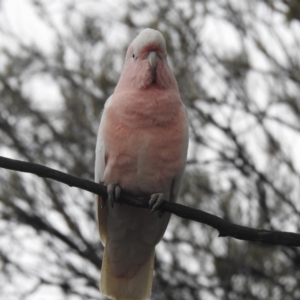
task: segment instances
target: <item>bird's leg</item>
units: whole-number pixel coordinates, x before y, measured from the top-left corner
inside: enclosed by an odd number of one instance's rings
[[[119,199],[121,191],[121,187],[119,185],[115,184],[108,184],[107,188],[108,198],[109,201],[111,205],[111,207],[115,207],[114,206],[115,201]]]
[[[163,212],[160,208],[163,202],[165,201],[163,193],[154,193],[156,194],[152,194],[150,199],[149,201],[149,205],[151,208],[151,212],[152,214],[155,210],[159,210],[159,217],[162,217],[163,213]]]

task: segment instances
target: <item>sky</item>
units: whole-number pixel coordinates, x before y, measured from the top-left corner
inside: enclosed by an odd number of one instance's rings
[[[30,0],[2,0],[0,10],[0,28],[4,29],[8,28],[15,34],[23,40],[25,44],[34,44],[46,53],[51,54],[55,43],[55,36],[49,26],[45,25],[37,15],[35,11],[30,4]],[[32,100],[35,104],[41,107],[45,110],[51,110],[59,107],[61,100],[60,92],[58,88],[51,78],[40,76],[32,79],[27,84],[24,91]],[[213,47],[223,51],[219,45],[222,44],[227,51],[238,52],[242,45],[236,41],[239,39],[234,30],[229,26],[224,24],[217,24],[215,19],[212,19],[207,22],[203,35],[203,40],[208,42],[203,49]],[[105,16],[108,19],[123,13],[121,1],[102,1],[97,2],[92,0],[88,1],[81,0],[75,2],[81,12],[85,14],[96,14],[101,10],[101,17]],[[295,159],[298,170],[300,170],[300,161],[299,157],[300,149],[300,142],[291,131],[276,127],[275,125],[270,123],[270,128],[284,139],[285,151]],[[260,85],[261,79],[259,74],[254,74],[249,81],[249,88],[253,90],[252,95],[258,100],[256,104],[262,108],[267,104],[267,91]],[[63,34],[65,25],[63,20],[61,11],[65,5],[73,1],[52,1],[48,8],[52,17],[51,19],[55,25]],[[115,22],[111,28],[106,30],[111,30],[111,34],[107,38],[107,43],[118,46],[126,43],[128,33],[121,23]],[[28,298],[28,300],[46,300],[50,299],[61,300],[59,293],[56,288],[45,287]],[[253,49],[250,59],[258,70],[267,72],[269,68],[267,61],[257,52],[249,41],[246,41],[246,45]],[[263,39],[268,40],[268,44],[270,49],[279,59],[283,64],[286,58],[282,52],[276,45],[275,39],[264,32],[262,28],[257,28]],[[282,27],[280,31],[280,36],[286,45],[293,47],[293,41],[290,37],[290,31],[296,32],[300,28],[291,24],[290,27]],[[2,34],[0,40],[0,48],[4,45],[9,45],[11,51],[18,51],[18,47],[11,39],[7,38]],[[246,129],[250,121],[245,122],[245,118],[242,114],[236,121],[237,126],[242,130]],[[259,134],[250,137],[248,141],[251,147],[254,147],[254,153],[258,146],[256,141],[260,139]],[[203,77],[204,85],[210,86],[216,80],[212,74],[211,76]],[[223,87],[221,82],[218,89],[212,89],[212,96],[217,96],[222,93]],[[274,116],[281,117],[289,113],[281,110],[276,110],[272,112]],[[264,169],[268,162],[265,158],[258,156],[256,159],[260,161]],[[69,60],[70,68],[77,62],[70,54]],[[218,117],[223,119],[226,113],[222,111]],[[263,16],[266,12],[263,9],[257,13]],[[283,22],[275,17],[274,22]],[[3,63],[0,56],[0,68]],[[69,300],[76,300],[79,298],[75,297]],[[15,300],[12,298],[6,298],[6,300]],[[76,16],[74,16],[74,21],[76,24]],[[216,27],[221,28],[221,30],[216,30]],[[291,85],[290,89],[294,89]]]

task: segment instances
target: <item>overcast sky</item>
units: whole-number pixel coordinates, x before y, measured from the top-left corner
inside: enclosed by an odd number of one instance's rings
[[[3,30],[10,30],[19,37],[27,44],[35,44],[46,53],[52,53],[55,38],[51,29],[42,22],[31,5],[29,0],[2,0],[0,9],[0,28]],[[52,21],[63,34],[64,28],[64,24],[62,18],[62,9],[68,3],[74,2],[84,14],[98,14],[109,19],[123,13],[121,1],[97,1],[90,0],[73,1],[64,0],[60,1],[49,1],[48,9],[50,12]],[[206,26],[203,32],[203,39],[208,42],[203,47],[213,47],[222,51],[238,51],[241,46],[236,33],[231,27],[226,24],[217,24],[214,18],[204,26]],[[47,77],[40,77],[28,82],[25,92],[37,105],[42,106],[45,110],[59,107],[60,101],[60,93],[56,84]],[[300,161],[299,157],[300,149],[300,141],[296,139],[292,131],[274,127],[273,130],[279,136],[285,139],[285,146],[287,153],[296,159],[296,164],[299,171],[300,169]],[[256,100],[259,107],[266,105],[266,91],[264,87],[260,85],[260,78],[258,74],[254,74],[250,81],[249,86],[252,90],[252,95]],[[124,44],[127,39],[126,31],[121,24],[116,21],[111,28],[107,28],[112,31],[107,37],[107,42],[117,46]],[[56,288],[44,287],[28,298],[28,300],[44,300],[51,299],[60,300],[59,294]],[[246,45],[253,49],[250,59],[258,70],[268,71],[268,65],[261,55],[256,52],[251,44],[246,41]],[[269,43],[270,48],[282,63],[284,63],[285,57],[283,53],[277,46],[273,38],[267,35],[261,29],[260,33]],[[300,30],[292,24],[289,26],[283,26],[281,30],[281,37],[285,44],[293,46],[290,37],[290,32]],[[0,40],[0,46],[9,45],[12,51],[17,51],[17,48],[12,40],[4,37],[1,33]],[[215,79],[208,75],[202,79],[208,87]],[[271,112],[276,116],[282,117],[287,112],[283,110]],[[239,122],[242,130],[245,123],[242,115]],[[222,87],[220,83],[220,89],[212,89],[212,92],[220,93]],[[263,165],[267,163],[262,157],[258,157]],[[70,57],[70,67],[72,67],[73,60]],[[74,296],[71,300],[76,300],[80,298]],[[263,14],[266,12],[262,9],[259,13]],[[3,62],[0,56],[0,68]],[[253,139],[259,139],[259,136],[253,136]],[[255,140],[252,144],[256,148]],[[277,22],[283,22],[279,18]],[[270,123],[270,127],[274,126]]]

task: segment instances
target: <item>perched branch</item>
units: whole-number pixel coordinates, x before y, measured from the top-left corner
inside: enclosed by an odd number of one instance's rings
[[[249,241],[259,242],[276,245],[300,247],[300,234],[288,232],[272,231],[261,229],[255,229],[230,223],[218,217],[200,210],[195,209],[176,203],[172,203],[165,201],[162,205],[162,210],[168,212],[172,213],[180,217],[206,224],[218,230],[220,237],[226,237],[227,236],[242,240]],[[79,188],[101,196],[105,198],[107,197],[106,186],[94,182],[76,177],[54,169],[37,164],[5,158],[0,156],[0,167],[6,169],[35,174],[44,178],[48,178],[67,184],[67,185]],[[125,191],[122,191],[121,199],[118,202],[125,204],[145,208],[149,208],[148,202],[150,196],[136,197]]]

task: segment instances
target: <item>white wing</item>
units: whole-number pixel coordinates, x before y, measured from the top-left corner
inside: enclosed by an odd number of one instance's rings
[[[185,164],[182,169],[175,177],[172,183],[171,192],[171,201],[174,202],[175,202],[177,198],[180,191],[181,184],[183,177],[185,168]],[[185,112],[186,116],[185,129],[185,139],[183,147],[184,147],[183,155],[186,159],[187,155],[189,139],[189,131],[188,114],[186,108],[184,107]]]
[[[105,142],[102,134],[103,126],[103,125],[105,121],[105,108],[110,104],[112,97],[113,96],[109,97],[105,104],[104,110],[102,113],[100,124],[97,137],[96,149],[95,170],[95,182],[99,183],[99,182],[103,180],[104,173],[105,169]],[[101,205],[105,199],[104,200],[99,197],[100,196],[96,197],[97,213],[97,218],[99,227],[100,237],[103,244],[105,244],[106,238],[106,207],[102,208],[101,209]]]
[[[97,137],[96,150],[95,169],[95,182],[99,183],[103,178],[105,167],[105,146],[104,141],[101,130],[102,132],[101,124],[103,124],[102,120],[102,116],[101,119]]]
[[[112,96],[110,96],[106,102],[105,105],[104,109],[101,115],[101,117],[97,138],[96,148],[95,171],[95,182],[99,183],[103,179],[105,167],[105,144],[102,133],[103,125],[105,121],[105,108],[109,106],[112,98]]]

